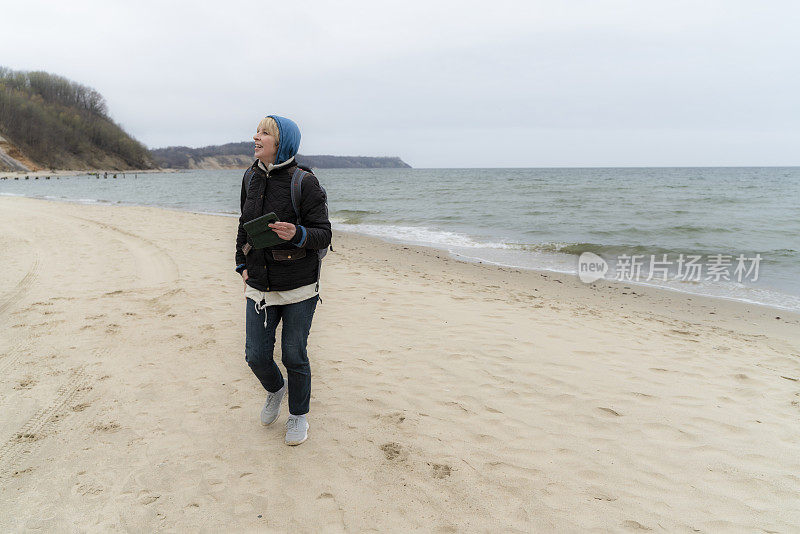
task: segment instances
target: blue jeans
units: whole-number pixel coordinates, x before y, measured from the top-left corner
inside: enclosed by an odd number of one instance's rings
[[[294,415],[302,415],[309,412],[311,381],[310,365],[307,353],[307,341],[318,298],[317,295],[303,301],[286,305],[276,305],[257,310],[254,302],[246,297],[246,330],[245,359],[251,369],[266,390],[270,392],[278,391],[284,383],[280,369],[273,359],[273,352],[276,339],[275,334],[278,323],[283,320],[281,343],[282,351],[282,360],[288,375],[289,412]]]

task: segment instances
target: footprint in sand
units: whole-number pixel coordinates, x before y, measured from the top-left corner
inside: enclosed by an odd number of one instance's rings
[[[652,529],[634,520],[626,520],[621,523],[621,526],[627,529],[632,530],[652,530]]]
[[[453,401],[439,401],[438,403],[445,406],[451,406],[456,407],[462,410],[466,413],[472,413],[471,411],[460,403]]]
[[[31,467],[29,467],[24,469],[15,471],[12,473],[12,477],[17,477],[33,472],[34,469]]]
[[[96,423],[93,427],[95,431],[110,432],[115,432],[120,429],[120,424],[116,422],[109,422],[107,423]]]
[[[140,504],[144,505],[148,505],[153,503],[160,498],[160,494],[156,494],[152,493],[148,490],[140,491],[137,499]]]
[[[101,486],[96,484],[90,483],[80,484],[75,488],[75,492],[85,497],[100,495],[105,489]]]
[[[452,472],[452,468],[446,464],[428,463],[432,470],[432,477],[436,479],[442,479],[450,476]]]
[[[14,388],[15,390],[30,389],[38,382],[32,378],[26,377],[17,384]]]
[[[37,441],[43,437],[42,435],[37,433],[23,432],[24,433],[19,433],[11,440],[15,443],[31,443]]]
[[[77,412],[81,412],[83,411],[91,405],[88,403],[81,403],[72,407],[72,411]]]
[[[108,324],[105,330],[106,335],[107,334],[115,334],[119,332],[120,326],[120,325],[113,323],[110,324]]]
[[[394,461],[405,461],[408,457],[408,452],[403,446],[398,443],[394,442],[390,442],[384,444],[379,447],[384,453],[387,460]]]
[[[331,492],[321,492],[317,497],[317,506],[326,509],[325,517],[332,518],[319,530],[326,532],[344,532],[348,531],[344,522],[343,513],[343,509]]]
[[[682,335],[691,336],[698,336],[698,334],[694,332],[684,330],[672,329],[671,328],[670,332]]]
[[[378,416],[381,419],[388,422],[393,424],[398,425],[402,424],[406,419],[405,415],[401,412],[394,412]]]

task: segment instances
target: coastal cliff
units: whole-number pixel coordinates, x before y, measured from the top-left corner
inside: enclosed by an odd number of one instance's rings
[[[147,148],[129,135],[109,117],[106,101],[97,91],[62,77],[44,72],[21,72],[0,67],[0,170],[15,171],[34,171],[42,169],[100,169],[117,170],[154,168],[155,164]]]

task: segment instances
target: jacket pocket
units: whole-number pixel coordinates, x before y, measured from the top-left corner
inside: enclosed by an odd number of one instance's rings
[[[295,250],[288,250],[284,249],[272,250],[272,255],[274,260],[279,261],[291,261],[295,260],[300,259],[306,256],[306,248],[299,248]]]

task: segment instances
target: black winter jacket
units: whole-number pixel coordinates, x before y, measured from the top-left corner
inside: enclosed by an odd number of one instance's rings
[[[325,195],[316,177],[312,174],[304,176],[299,207],[302,225],[305,229],[305,238],[300,226],[292,239],[265,249],[251,250],[246,256],[241,249],[249,239],[242,225],[274,210],[280,221],[297,224],[297,218],[291,202],[291,178],[297,166],[296,162],[270,171],[269,175],[259,167],[257,159],[252,166],[254,172],[247,191],[246,172],[242,181],[239,225],[237,234],[235,258],[238,272],[246,268],[248,272],[247,284],[261,291],[278,291],[294,289],[316,282],[319,264],[317,250],[330,246],[332,233],[325,202]],[[299,251],[305,249],[305,256],[298,259],[274,259],[272,250]]]

